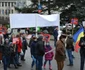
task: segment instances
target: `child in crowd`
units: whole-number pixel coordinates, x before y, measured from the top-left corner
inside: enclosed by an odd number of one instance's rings
[[[52,48],[48,42],[45,47],[45,58],[44,67],[45,70],[47,61],[49,62],[49,69],[52,70],[51,62],[53,58],[54,54],[52,50],[51,52]]]

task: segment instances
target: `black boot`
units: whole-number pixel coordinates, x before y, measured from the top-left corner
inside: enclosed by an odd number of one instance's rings
[[[14,65],[16,70],[17,68],[18,70],[18,66],[16,65]]]
[[[21,64],[17,64],[17,66],[21,67],[22,65]]]

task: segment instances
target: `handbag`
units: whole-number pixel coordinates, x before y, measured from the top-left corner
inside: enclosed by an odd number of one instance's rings
[[[22,49],[20,55],[23,56],[24,54]]]

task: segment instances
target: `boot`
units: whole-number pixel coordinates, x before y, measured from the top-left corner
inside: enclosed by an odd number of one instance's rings
[[[46,69],[46,65],[44,63],[43,68]]]
[[[18,70],[18,66],[16,65],[14,65],[16,70],[17,68]]]
[[[50,64],[49,69],[50,70],[52,70],[52,66]]]

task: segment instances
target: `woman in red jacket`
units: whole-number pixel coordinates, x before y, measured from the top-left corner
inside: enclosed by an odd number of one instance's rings
[[[17,47],[18,57],[18,62],[19,60],[20,55],[22,48],[22,44],[21,39],[19,35],[15,36],[17,37],[17,44],[16,42]]]
[[[19,40],[17,40],[18,52],[20,55],[22,47],[22,42],[20,37],[21,36],[17,35],[17,39]]]

